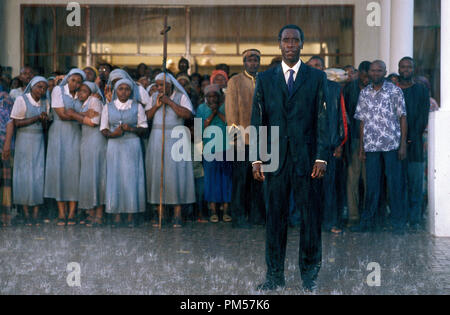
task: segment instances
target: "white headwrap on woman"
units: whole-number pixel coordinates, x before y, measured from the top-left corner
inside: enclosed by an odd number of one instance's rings
[[[48,87],[48,83],[47,79],[41,76],[35,76],[29,83],[24,91],[24,94],[31,93],[31,90],[33,86],[40,82],[45,82],[47,85]],[[45,98],[46,96],[44,95],[43,97]]]
[[[79,75],[82,77],[82,81],[85,81],[86,77],[84,71],[78,68],[73,68],[75,69],[70,70],[68,74],[67,74],[59,85],[60,86],[64,86],[66,85],[69,78],[73,75]]]
[[[110,74],[107,84],[112,87],[112,83],[114,80],[121,79],[127,79],[132,82],[132,84],[131,88],[133,92],[132,94],[133,94],[132,98],[136,100],[137,102],[141,102],[141,99],[139,91],[139,86],[138,86],[127,72],[121,69],[114,69]],[[115,85],[114,88],[115,90]]]
[[[134,95],[133,96],[134,92],[133,88],[135,84],[134,81],[124,78],[125,79],[121,79],[115,83],[113,95],[112,101],[117,99],[117,95],[116,91],[120,85],[125,84],[126,84],[130,87],[131,91],[131,95],[130,95],[129,99],[133,99]]]
[[[146,89],[147,93],[149,93],[152,87],[156,85],[156,83],[153,83],[149,85]]]
[[[171,83],[174,88],[174,90],[178,91],[180,93],[185,95],[187,100],[190,104],[190,106],[193,110],[194,107],[193,107],[189,96],[182,86],[177,80],[174,76],[169,73],[166,73],[166,82]],[[162,72],[155,77],[155,81],[163,81],[164,79],[164,73]]]
[[[93,94],[94,94],[98,93],[98,89],[99,90],[97,86],[94,82],[86,81],[85,80],[82,84],[87,86],[90,90],[92,95]]]

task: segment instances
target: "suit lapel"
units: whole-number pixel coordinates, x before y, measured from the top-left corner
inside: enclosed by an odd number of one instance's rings
[[[302,62],[298,73],[296,79],[294,83],[294,87],[293,92],[290,97],[293,97],[296,93],[297,91],[300,87],[306,80],[308,76],[308,68],[306,64]]]
[[[288,91],[287,86],[284,75],[283,70],[281,64],[276,68],[276,79],[275,81],[279,88],[281,88],[281,89],[286,97],[288,96]]]

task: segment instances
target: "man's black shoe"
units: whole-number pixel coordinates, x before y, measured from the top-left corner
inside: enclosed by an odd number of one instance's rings
[[[269,281],[267,280],[261,284],[256,287],[256,290],[261,291],[271,291],[276,290],[276,289],[285,287],[285,283],[284,278],[283,280],[273,281]]]
[[[310,279],[308,280],[303,280],[303,288],[306,292],[311,293],[315,293],[317,290],[317,285],[315,280]]]

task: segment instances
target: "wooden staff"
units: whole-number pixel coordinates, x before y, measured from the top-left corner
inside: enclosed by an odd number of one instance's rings
[[[159,230],[162,226],[162,222],[163,204],[162,206],[163,198],[163,193],[164,171],[164,163],[165,141],[165,104],[164,102],[162,107],[163,111],[162,135],[162,145],[161,162],[160,185],[160,192],[159,215]],[[167,38],[167,34],[170,30],[171,27],[167,25],[167,14],[164,17],[164,28],[160,34],[164,36],[163,47],[163,69],[164,77],[163,96],[167,95],[166,94],[166,74],[167,68],[166,70],[167,58],[167,46],[168,42]]]

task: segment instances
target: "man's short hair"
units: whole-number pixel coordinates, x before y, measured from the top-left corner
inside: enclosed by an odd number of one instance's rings
[[[325,68],[325,62],[323,58],[321,56],[317,55],[313,55],[309,60],[308,62],[314,60],[319,60],[321,63],[323,68],[324,66]]]
[[[399,66],[401,62],[404,61],[410,61],[413,65],[414,67],[415,63],[415,62],[413,58],[408,56],[403,57],[399,62]]]
[[[281,29],[278,36],[278,40],[281,41],[283,31],[287,29],[294,29],[299,31],[300,35],[301,42],[304,42],[304,33],[302,29],[298,26],[293,24],[288,24],[281,28]]]
[[[383,67],[385,71],[386,69],[386,65],[384,61],[380,60],[376,60],[372,62],[371,65],[376,64],[377,64]]]
[[[362,62],[361,62],[358,68],[358,71],[361,72],[368,72],[370,68],[371,62],[369,61],[364,61]]]

